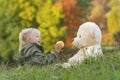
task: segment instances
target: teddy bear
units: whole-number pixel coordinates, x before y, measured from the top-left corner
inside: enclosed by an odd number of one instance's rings
[[[86,22],[81,25],[80,26],[78,30],[77,35],[74,39],[72,43],[73,45],[79,49],[79,51],[74,55],[70,58],[69,58],[67,63],[64,63],[63,67],[68,67],[72,65],[78,64],[78,63],[80,64],[87,58],[101,56],[103,56],[103,53],[101,47],[101,42],[102,36],[101,31],[98,25],[93,22]]]

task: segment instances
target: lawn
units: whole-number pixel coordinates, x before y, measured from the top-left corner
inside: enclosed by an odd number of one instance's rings
[[[5,65],[1,65],[0,72],[0,80],[120,80],[120,50],[118,49],[119,50],[109,51],[105,51],[104,53],[104,57],[99,57],[96,59],[91,58],[87,60],[84,60],[86,61],[82,63],[84,64],[73,66],[75,67],[67,68],[63,68],[60,66],[51,65],[45,66],[39,67],[41,66],[35,66],[27,65],[27,64],[22,67],[11,67],[13,68],[8,67]]]

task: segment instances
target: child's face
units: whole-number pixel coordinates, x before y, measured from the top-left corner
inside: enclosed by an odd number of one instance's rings
[[[28,38],[28,40],[27,41],[31,43],[35,43],[39,45],[40,45],[40,32],[38,31],[33,31]]]

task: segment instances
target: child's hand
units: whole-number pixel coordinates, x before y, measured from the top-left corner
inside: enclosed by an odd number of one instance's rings
[[[55,50],[56,52],[60,52],[61,50],[64,46],[64,45],[63,41],[58,41],[55,45]]]

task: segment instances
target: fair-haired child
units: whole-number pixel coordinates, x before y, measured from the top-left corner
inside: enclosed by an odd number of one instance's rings
[[[49,54],[44,54],[44,50],[42,46],[40,44],[40,39],[41,41],[40,36],[40,31],[38,29],[34,28],[25,28],[27,29],[23,29],[19,34],[19,54],[16,59],[20,64],[24,64],[24,62],[26,62],[32,64],[46,65],[51,63],[58,57],[59,53],[63,47],[63,46],[60,45],[56,43],[55,46],[55,51],[53,51]]]

